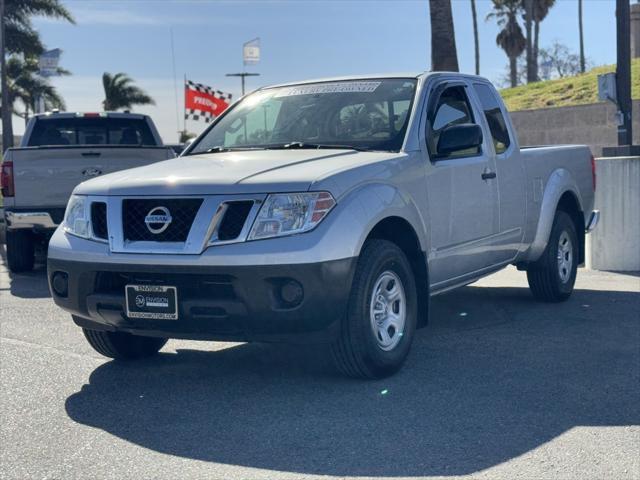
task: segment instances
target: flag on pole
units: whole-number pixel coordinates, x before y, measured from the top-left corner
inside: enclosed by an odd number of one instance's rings
[[[232,96],[231,94],[225,93],[202,84],[186,80],[185,87],[185,119],[188,119],[197,121],[203,119],[206,123],[210,122],[223,112],[230,105]]]

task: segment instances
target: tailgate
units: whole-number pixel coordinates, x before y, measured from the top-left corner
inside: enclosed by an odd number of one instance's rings
[[[121,147],[117,146],[101,147],[83,146],[81,147],[65,147],[29,148],[13,149],[12,154],[14,166],[15,206],[20,208],[41,207],[65,207],[71,193],[78,184],[93,177],[120,170],[145,165],[173,157],[172,151],[165,147]]]

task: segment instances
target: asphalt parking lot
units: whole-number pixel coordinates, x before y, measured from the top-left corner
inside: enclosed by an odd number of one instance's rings
[[[534,303],[522,273],[509,269],[461,290],[433,299],[431,324],[419,331],[406,368],[389,380],[370,382],[348,380],[335,374],[321,349],[277,345],[206,343],[170,341],[157,358],[129,365],[108,361],[92,351],[76,326],[50,301],[43,267],[30,274],[10,276],[0,259],[0,441],[0,479],[145,478],[307,478],[317,476],[353,477],[450,477],[472,475],[481,478],[639,479],[640,475],[640,275],[580,271],[575,294],[567,303],[556,305]]]

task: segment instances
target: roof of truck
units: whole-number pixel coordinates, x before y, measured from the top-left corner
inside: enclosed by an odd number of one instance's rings
[[[386,73],[358,75],[331,77],[304,80],[271,85],[260,88],[262,89],[282,87],[318,83],[365,80],[403,78],[416,78],[425,77],[433,75],[454,75],[466,78],[470,78],[486,80],[484,77],[457,72],[435,71],[437,72],[427,71],[423,72],[412,72]]]
[[[34,117],[41,118],[72,118],[81,117],[112,118],[143,118],[148,116],[144,114],[127,112],[66,112],[52,111],[50,112],[35,114]]]
[[[273,88],[280,87],[316,83],[321,83],[345,81],[351,81],[390,78],[417,78],[424,73],[409,72],[411,73],[388,73],[378,74],[356,75],[347,76],[329,77],[297,81],[271,85],[262,88]]]

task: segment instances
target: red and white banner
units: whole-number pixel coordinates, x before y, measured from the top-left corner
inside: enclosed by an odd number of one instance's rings
[[[187,80],[185,84],[185,119],[198,120],[203,119],[207,124],[223,112],[230,105],[232,96],[231,94],[224,93],[207,86]]]

